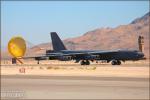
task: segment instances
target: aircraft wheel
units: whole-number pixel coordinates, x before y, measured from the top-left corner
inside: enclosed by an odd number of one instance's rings
[[[98,63],[98,61],[95,62]]]
[[[86,61],[82,60],[80,64],[83,65],[90,65],[90,63],[87,59]]]
[[[83,65],[85,65],[85,61],[83,59],[80,64]]]
[[[115,60],[114,60],[110,63],[113,65],[117,65],[117,61]]]
[[[38,65],[39,63],[39,59],[37,63]]]
[[[118,60],[117,63],[117,65],[121,65],[121,61]]]
[[[90,63],[87,59],[85,64],[87,65],[90,65]]]

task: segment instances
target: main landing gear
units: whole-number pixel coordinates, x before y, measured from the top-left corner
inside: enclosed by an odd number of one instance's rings
[[[90,65],[90,62],[87,60],[82,60],[80,64],[83,65]]]
[[[121,61],[117,60],[114,60],[110,63],[113,65],[121,65]]]
[[[37,64],[39,64],[39,60],[38,59]]]

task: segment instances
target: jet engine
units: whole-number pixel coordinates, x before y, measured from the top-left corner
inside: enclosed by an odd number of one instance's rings
[[[57,58],[61,61],[67,61],[72,60],[72,57],[70,56],[60,56]]]
[[[84,56],[84,60],[95,60],[100,56],[96,55],[86,55],[88,56]]]

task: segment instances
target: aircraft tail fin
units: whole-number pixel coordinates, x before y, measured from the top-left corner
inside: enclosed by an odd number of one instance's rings
[[[50,33],[52,42],[53,50],[55,51],[66,50],[66,48],[63,43],[61,39],[59,37],[56,32],[52,32]]]

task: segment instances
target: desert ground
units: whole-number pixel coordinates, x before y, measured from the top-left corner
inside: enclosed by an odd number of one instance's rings
[[[57,61],[41,61],[39,65],[35,64],[38,62],[29,60],[25,61],[23,60],[24,64],[19,64],[15,65],[11,64],[11,61],[7,61],[1,60],[1,76],[2,74],[1,80],[2,84],[1,85],[1,92],[2,98],[6,98],[21,99],[19,98],[28,99],[149,99],[149,60],[144,60],[135,62],[129,61],[126,62],[121,65],[117,65],[113,66],[109,63],[92,63],[88,66],[89,65],[82,66],[79,64],[72,61],[67,62]]]

